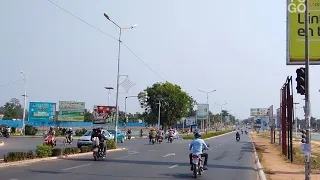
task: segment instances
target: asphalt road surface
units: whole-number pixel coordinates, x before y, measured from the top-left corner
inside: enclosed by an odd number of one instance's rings
[[[92,156],[83,156],[66,159],[28,164],[20,166],[4,168],[0,169],[1,180],[44,180],[42,179],[51,180],[61,179],[76,180],[98,179],[119,180],[140,180],[163,179],[193,179],[189,164],[188,155],[189,154],[188,145],[190,141],[186,140],[175,140],[172,144],[168,143],[149,145],[146,139],[137,139],[123,144],[128,150],[109,153],[104,161],[93,161]],[[253,150],[248,135],[242,135],[240,142],[236,142],[235,137],[235,132],[227,135],[205,141],[211,145],[210,150],[206,152],[209,154],[208,170],[204,172],[200,179],[205,180],[257,180],[257,175],[254,166]]]

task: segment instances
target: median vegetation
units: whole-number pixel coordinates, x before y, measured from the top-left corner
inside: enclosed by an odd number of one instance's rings
[[[40,158],[55,157],[65,155],[77,154],[82,153],[92,152],[93,149],[92,146],[82,146],[80,149],[76,147],[55,148],[50,147],[52,146],[44,145],[38,145],[36,148],[36,152],[31,150],[27,152],[8,152],[5,156],[4,154],[3,162],[13,162],[18,161],[35,159]],[[116,143],[112,140],[108,140],[107,143],[107,148],[108,150],[112,149],[116,149]]]
[[[201,137],[203,139],[205,139],[220,135],[228,133],[233,131],[235,130],[227,130],[223,131],[219,131],[211,133],[206,134],[202,134]],[[194,135],[190,135],[188,136],[183,136],[183,139],[189,140],[190,139],[194,139]]]

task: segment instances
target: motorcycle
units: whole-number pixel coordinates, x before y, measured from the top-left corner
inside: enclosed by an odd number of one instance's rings
[[[240,136],[237,136],[236,139],[238,143],[240,139]]]
[[[65,144],[63,145],[70,144],[71,145],[73,141],[73,138],[71,134],[69,138],[69,134],[68,136],[67,134],[63,142]]]
[[[131,138],[131,134],[128,134],[127,137],[128,140],[132,139]]]
[[[155,137],[152,137],[151,139],[151,143],[154,145],[156,141]]]
[[[169,142],[172,143],[173,141],[173,137],[171,135],[169,138]]]
[[[196,177],[197,179],[198,175],[202,175],[202,174],[204,171],[203,166],[203,162],[204,162],[201,156],[201,154],[194,154],[193,156],[192,154],[192,158],[193,174],[195,179]],[[210,145],[206,145],[209,147],[210,147]]]
[[[164,137],[160,136],[157,138],[157,141],[160,145],[163,141],[163,138]]]
[[[93,138],[93,145],[94,143],[93,148],[94,146],[93,151],[93,156],[95,161],[100,160],[98,159],[103,159],[105,154],[104,153],[103,148],[104,150],[104,145],[103,143],[105,142],[99,142],[99,140],[96,136],[94,140]]]
[[[43,144],[45,145],[49,145],[53,147],[56,146],[56,142],[53,137],[53,136],[50,135],[46,137]]]
[[[245,134],[248,134],[247,130],[246,132],[245,130]]]

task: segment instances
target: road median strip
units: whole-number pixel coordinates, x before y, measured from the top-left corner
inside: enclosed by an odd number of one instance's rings
[[[229,134],[234,132],[236,130],[228,130],[224,131],[219,131],[211,133],[206,134],[202,134],[201,137],[203,139],[211,139],[225,135]],[[183,136],[182,139],[186,140],[190,140],[194,139],[194,136],[192,135],[188,135],[190,136]]]

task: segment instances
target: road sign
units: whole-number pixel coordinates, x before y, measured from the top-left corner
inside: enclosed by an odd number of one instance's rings
[[[267,116],[269,111],[269,108],[251,108],[250,111],[250,116],[259,117],[263,116]]]
[[[197,104],[197,112],[196,117],[197,121],[199,119],[208,119],[208,117],[209,105],[207,104]]]

